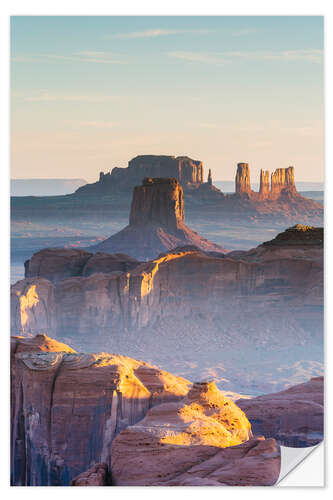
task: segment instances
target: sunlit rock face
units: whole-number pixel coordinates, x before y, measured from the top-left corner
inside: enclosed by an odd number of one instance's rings
[[[12,335],[25,335],[43,333],[55,336],[60,339],[77,338],[81,344],[90,348],[99,340],[109,341],[113,350],[125,345],[131,333],[131,343],[136,342],[134,332],[148,330],[151,344],[166,335],[171,338],[179,332],[183,335],[182,348],[189,347],[194,332],[201,331],[201,342],[224,342],[225,346],[252,345],[253,339],[248,331],[254,331],[256,343],[269,342],[272,347],[288,345],[292,342],[306,342],[314,338],[321,339],[323,296],[323,237],[321,229],[298,226],[279,235],[273,240],[247,252],[232,252],[224,256],[206,253],[189,246],[164,255],[153,261],[137,265],[131,272],[94,273],[89,276],[66,278],[54,284],[43,278],[30,278],[16,283],[12,288]]]
[[[235,181],[235,192],[239,194],[244,193],[248,193],[251,191],[250,172],[248,163],[238,163]]]
[[[45,333],[51,336],[56,336],[55,294],[55,287],[49,280],[44,278],[35,277],[22,280],[11,287],[11,331],[13,335],[19,335],[26,336]]]
[[[268,197],[270,191],[269,178],[269,171],[263,171],[261,168],[260,175],[260,184],[259,193],[261,198],[265,198]]]
[[[166,403],[151,409],[143,420],[121,432],[115,439],[113,444],[111,469],[113,481],[115,485],[230,485],[255,485],[274,484],[278,477],[280,468],[280,454],[274,440],[252,439],[251,427],[246,417],[234,403],[223,396],[213,383],[196,383],[186,397],[180,403]]]
[[[12,485],[67,485],[75,476],[87,470],[96,463],[110,464],[112,438],[123,429],[143,418],[151,406],[168,401],[178,401],[187,394],[190,384],[187,380],[172,375],[148,364],[127,357],[104,353],[98,354],[76,354],[68,346],[51,344],[50,340],[38,338],[31,342],[33,352],[26,351],[29,340],[15,338],[11,364],[12,369],[11,384],[11,475]],[[53,348],[62,349],[56,353]],[[43,350],[37,351],[39,344]],[[45,351],[49,345],[51,351]]]
[[[272,195],[279,195],[283,189],[289,189],[296,193],[294,174],[294,168],[295,167],[281,168],[276,169],[274,173],[272,173],[271,178],[271,191]]]
[[[135,226],[144,226],[148,224],[159,224],[171,230],[175,230],[184,223],[184,209],[183,190],[176,179],[168,178],[145,178],[140,186],[136,186],[134,189],[130,215],[129,224]]]
[[[259,193],[252,191],[250,177],[250,168],[248,163],[238,163],[235,180],[235,192],[239,194],[246,194],[250,196],[250,198],[257,199],[275,199],[279,197],[284,190],[288,191],[289,193],[296,194],[295,180],[294,175],[294,167],[291,166],[287,168],[277,168],[271,175],[271,186],[269,182],[269,171],[260,170],[260,182]]]
[[[111,253],[118,252],[125,253],[140,260],[147,260],[155,258],[161,253],[168,251],[180,246],[193,245],[205,251],[224,252],[224,248],[202,237],[184,224],[184,210],[183,189],[176,178],[145,178],[140,186],[134,187],[129,223],[124,229],[102,242],[89,248],[91,252],[99,251]]]
[[[253,431],[257,434],[263,434],[267,437],[273,437],[281,444],[285,446],[298,447],[304,447],[313,446],[319,443],[323,438],[324,408],[323,404],[324,390],[324,381],[323,377],[316,377],[305,383],[294,386],[284,391],[265,395],[250,399],[244,400],[241,399],[236,402],[244,411],[251,422],[253,427]]]

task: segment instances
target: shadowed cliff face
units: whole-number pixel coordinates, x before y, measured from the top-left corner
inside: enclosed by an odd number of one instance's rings
[[[298,226],[279,235],[273,240],[247,252],[235,251],[226,255],[206,253],[192,247],[186,247],[163,255],[151,262],[139,263],[130,271],[99,272],[86,276],[76,276],[53,282],[40,276],[27,278],[12,286],[11,326],[13,335],[32,335],[45,332],[78,348],[87,350],[104,349],[123,352],[134,357],[142,357],[190,377],[198,377],[211,370],[223,380],[224,363],[235,356],[239,360],[227,368],[238,371],[228,389],[245,392],[252,385],[255,394],[281,389],[286,385],[275,385],[282,375],[280,349],[285,349],[289,363],[293,366],[300,358],[305,360],[305,371],[294,383],[319,374],[319,360],[310,364],[312,347],[321,345],[323,312],[323,235],[321,229]],[[34,302],[24,302],[23,311],[20,296],[34,296]],[[274,372],[268,360],[275,356]],[[44,269],[42,252],[38,257],[41,262],[40,269]],[[265,355],[259,355],[258,349],[265,349]],[[302,368],[295,365],[296,374]],[[266,372],[259,371],[264,365]],[[303,349],[301,355],[296,348]]]
[[[97,328],[101,337],[109,332],[151,326],[165,318],[180,314],[179,319],[186,317],[189,325],[193,324],[190,316],[195,312],[195,322],[201,313],[205,319],[214,315],[221,315],[221,324],[231,315],[258,310],[264,319],[270,310],[297,317],[297,310],[302,311],[303,307],[313,308],[322,306],[322,270],[323,238],[321,229],[298,226],[279,235],[275,239],[247,252],[231,252],[227,255],[204,253],[193,247],[186,247],[172,253],[168,253],[150,262],[138,264],[129,272],[106,272],[67,278],[67,270],[58,270],[64,273],[64,279],[53,284],[40,275],[20,281],[12,286],[12,334],[42,333],[41,329],[52,334],[64,335],[68,332],[76,332],[83,340],[92,328]],[[38,252],[39,270],[43,269],[43,252]],[[34,256],[28,269],[34,269]],[[47,249],[45,255],[46,262],[49,257]],[[59,250],[63,255],[66,250]]]
[[[250,399],[241,399],[237,401],[237,405],[245,412],[253,427],[253,432],[277,439],[279,443],[285,446],[296,447],[303,447],[314,446],[323,440],[324,408],[323,404],[324,390],[324,381],[323,377],[316,377],[305,383],[294,386],[286,390],[277,393],[269,394]]]
[[[184,211],[183,190],[176,178],[145,178],[140,186],[135,187],[133,194],[129,223],[124,229],[97,245],[89,247],[89,251],[118,252],[122,252],[141,260],[152,259],[162,252],[168,251],[180,246],[193,245],[205,251],[224,252],[224,248],[202,237],[184,224]]]
[[[159,179],[145,178],[141,186],[136,186],[134,189],[129,222],[133,226],[144,226],[148,224],[157,224],[163,226],[169,230],[177,230],[184,222],[184,210],[183,191],[176,179]]]
[[[101,171],[98,183],[88,184],[77,189],[76,193],[80,195],[89,195],[97,193],[102,194],[107,192],[111,193],[116,190],[125,191],[131,191],[134,187],[142,182],[144,178],[175,178],[183,187],[198,186],[203,183],[203,166],[201,161],[197,161],[185,156],[180,157],[159,155],[139,155],[128,162],[128,168],[120,168],[116,167],[110,172],[105,174]]]
[[[323,378],[319,377],[284,391],[251,399],[241,399],[234,403],[217,388],[214,382],[190,382],[141,361],[114,354],[78,354],[68,346],[44,335],[31,338],[12,338],[11,361],[11,484],[16,485],[110,485],[110,472],[113,485],[269,485],[276,483],[280,470],[280,454],[276,439],[283,444],[294,446],[309,446],[322,439],[323,413]]]
[[[179,400],[187,394],[190,383],[181,377],[175,377],[170,374],[148,364],[130,358],[105,353],[97,354],[78,354],[68,347],[41,336],[34,339],[13,339],[11,366],[12,456],[11,468],[13,485],[67,485],[74,476],[84,471],[97,462],[104,462],[110,465],[111,457],[111,444],[114,436],[127,426],[133,424],[144,417],[149,408],[164,402]]]

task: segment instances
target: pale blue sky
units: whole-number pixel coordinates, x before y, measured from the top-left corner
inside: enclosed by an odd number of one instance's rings
[[[163,154],[186,155],[203,161],[206,174],[211,167],[215,179],[233,179],[237,161],[247,161],[251,164],[252,180],[256,181],[260,168],[271,169],[295,164],[297,180],[319,181],[323,180],[323,17],[59,17],[44,17],[14,17],[11,24],[12,152],[12,177],[84,177],[89,181],[96,180],[99,170],[109,170],[116,166],[127,166],[128,160],[139,154]]]

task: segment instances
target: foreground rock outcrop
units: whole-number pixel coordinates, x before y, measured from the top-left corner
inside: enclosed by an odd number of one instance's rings
[[[70,481],[70,486],[111,486],[111,480],[107,464],[101,463],[96,464],[87,471],[80,474]]]
[[[324,381],[323,377],[316,377],[305,383],[294,386],[284,391],[265,395],[250,399],[238,400],[237,405],[244,411],[251,422],[254,434],[262,434],[268,437],[273,437],[281,444],[285,446],[298,447],[304,447],[313,446],[319,443],[323,438],[324,410],[324,404],[323,400],[324,394]]]
[[[273,485],[280,473],[280,455],[278,443],[290,446],[311,446],[323,438],[323,377],[318,377],[281,392],[250,399],[240,399],[235,403],[218,390],[214,382],[191,383],[141,361],[114,354],[77,354],[68,346],[44,335],[31,338],[13,338],[11,353],[11,484],[16,485],[59,485],[90,486],[123,485]]]
[[[11,370],[11,481],[12,485],[66,485],[77,475],[87,470],[96,463],[105,463],[110,466],[112,440],[121,430],[143,418],[150,408],[163,402],[178,401],[187,394],[190,384],[187,380],[172,375],[148,364],[127,357],[104,353],[98,354],[77,354],[67,346],[54,343],[46,337],[40,336],[34,339],[13,339]],[[32,352],[27,351],[30,343]]]
[[[180,403],[167,403],[151,409],[143,420],[121,432],[114,440],[112,454],[112,472],[113,484],[118,485],[269,485],[276,483],[280,470],[280,452],[274,440],[251,439],[251,429],[246,417],[235,405],[218,391],[214,383],[197,383]]]
[[[205,251],[225,252],[224,248],[202,237],[197,233],[186,226],[184,222],[184,209],[183,190],[176,178],[145,178],[140,186],[136,186],[134,190],[129,221],[129,225],[119,232],[99,244],[89,247],[89,251],[99,251],[112,253],[119,252],[125,253],[140,260],[152,259],[162,252],[168,251],[184,245],[193,245]]]

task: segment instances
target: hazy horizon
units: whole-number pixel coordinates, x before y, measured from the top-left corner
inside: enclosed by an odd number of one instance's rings
[[[11,178],[84,178],[88,183],[97,180],[100,171],[110,171],[115,166],[126,167],[131,158],[143,154],[185,155],[203,161],[206,176],[211,167],[214,180],[234,180],[237,162],[244,161],[250,163],[252,183],[258,182],[260,169],[270,170],[291,165],[295,166],[295,177],[303,182],[322,182],[324,174],[323,87],[323,16],[187,16],[139,17],[20,16],[11,18]]]

